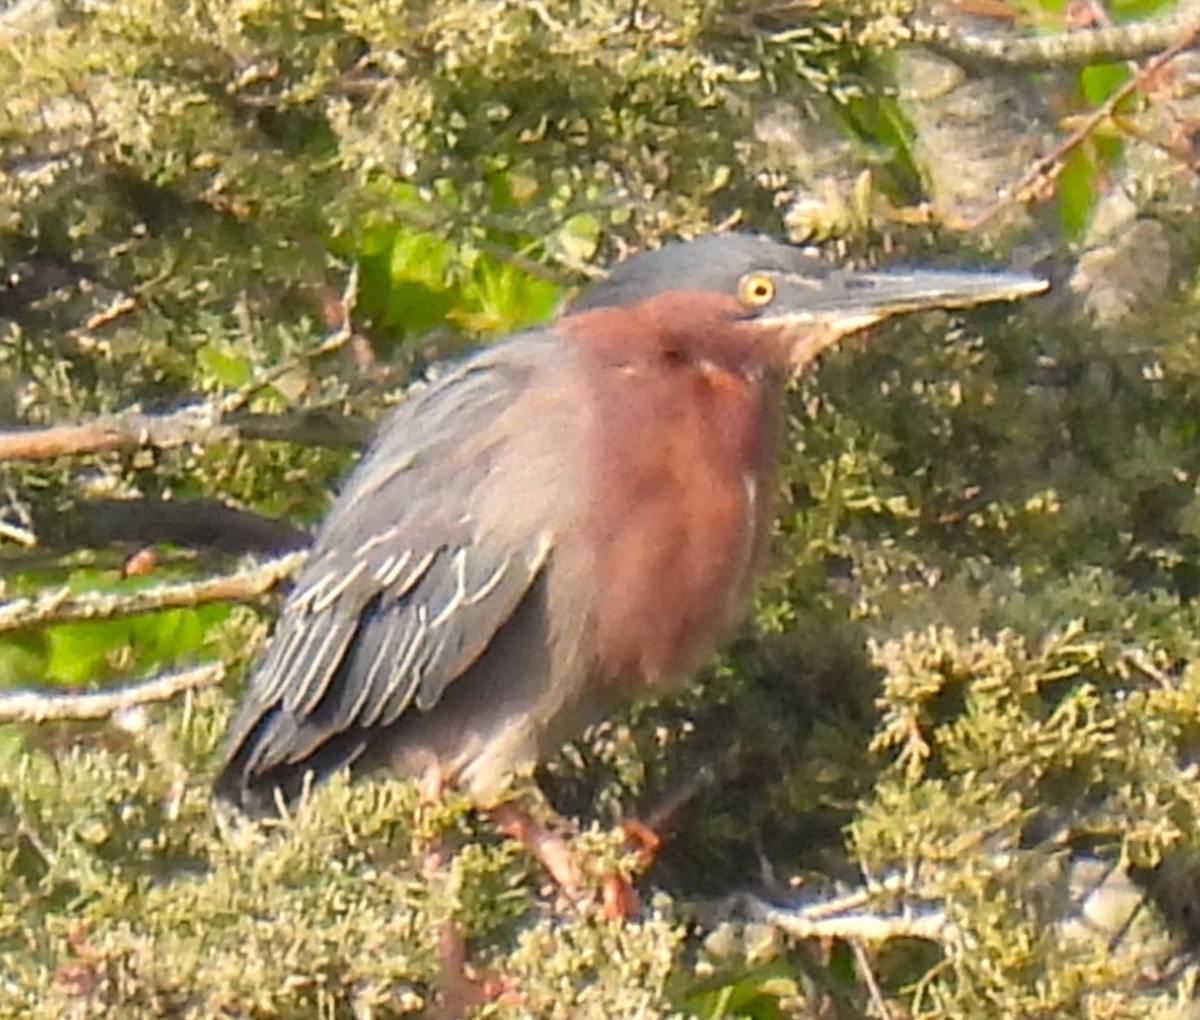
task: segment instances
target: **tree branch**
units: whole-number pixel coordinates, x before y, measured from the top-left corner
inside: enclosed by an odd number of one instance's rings
[[[237,573],[182,583],[168,584],[126,593],[88,593],[76,595],[65,589],[31,598],[18,599],[0,605],[0,633],[13,630],[69,622],[110,619],[174,608],[187,608],[218,601],[248,602],[264,594],[298,570],[307,557],[307,552],[300,551],[258,564]]]
[[[233,414],[224,419],[225,424],[235,429],[241,438],[262,441],[275,441],[332,448],[357,448],[365,445],[372,435],[374,424],[361,417],[335,416],[312,412],[277,414]]]
[[[370,434],[371,425],[356,419],[330,419],[316,414],[270,415],[239,414],[222,417],[211,404],[194,404],[166,414],[123,413],[84,424],[13,430],[0,433],[0,460],[39,460],[66,456],[150,448],[165,449],[188,444],[209,445],[227,442],[238,437],[337,447],[360,446]]]
[[[945,915],[935,910],[920,914],[885,915],[862,912],[826,917],[809,918],[804,910],[790,910],[774,906],[752,897],[747,905],[753,919],[777,928],[795,939],[839,939],[876,945],[898,938],[915,938],[939,943],[944,938],[948,925]]]
[[[942,911],[932,908],[920,912],[906,911],[895,914],[874,913],[863,909],[870,900],[889,891],[889,887],[898,888],[898,883],[884,883],[882,888],[859,890],[835,900],[813,903],[797,908],[789,908],[770,903],[752,894],[741,894],[734,899],[739,911],[752,920],[770,925],[797,939],[826,939],[835,938],[877,945],[895,938],[914,938],[937,942],[944,940],[951,925]]]
[[[134,543],[142,545],[164,542],[189,548],[275,556],[307,547],[311,541],[310,534],[287,520],[229,506],[217,499],[175,500],[144,497],[129,499],[108,499],[83,502],[72,508],[70,514],[35,513],[34,530],[42,547],[101,548],[117,543]]]
[[[222,663],[210,663],[195,668],[156,677],[149,680],[98,691],[79,692],[29,688],[0,692],[0,721],[41,723],[47,721],[100,719],[142,704],[169,699],[181,692],[216,685],[224,679],[226,671]]]
[[[164,415],[131,412],[79,425],[20,430],[0,433],[0,460],[35,460],[89,453],[131,450],[147,447],[168,448],[202,440],[209,442],[223,442],[235,438],[235,431],[217,420],[209,405],[193,405]]]
[[[1043,36],[1010,36],[977,34],[939,20],[914,19],[911,25],[915,41],[925,44],[947,56],[966,63],[985,63],[1016,68],[1065,67],[1139,59],[1151,56],[1173,46],[1181,39],[1186,40],[1180,49],[1194,47],[1200,15],[1192,10],[1180,15],[1125,25],[1078,30]]]

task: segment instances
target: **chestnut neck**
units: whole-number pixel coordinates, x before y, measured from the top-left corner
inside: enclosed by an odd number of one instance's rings
[[[659,364],[705,364],[758,381],[782,379],[789,371],[789,345],[779,331],[758,324],[748,317],[745,307],[733,296],[701,291],[669,291],[629,306],[599,308],[561,318],[558,327],[573,337],[595,358],[612,366]]]

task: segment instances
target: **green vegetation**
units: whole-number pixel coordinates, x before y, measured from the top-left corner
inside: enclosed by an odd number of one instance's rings
[[[1073,281],[1042,302],[892,325],[827,357],[791,394],[775,558],[750,620],[686,696],[636,708],[568,749],[536,776],[552,802],[577,823],[595,870],[638,868],[613,826],[690,791],[657,863],[639,880],[644,912],[629,924],[553,907],[540,870],[461,801],[431,808],[408,783],[329,784],[298,817],[264,832],[220,829],[207,801],[219,736],[275,608],[271,599],[0,633],[0,685],[100,686],[210,659],[228,664],[231,682],[104,723],[0,726],[0,1016],[373,1019],[434,1015],[447,925],[464,932],[473,969],[496,986],[479,1015],[522,1017],[862,1017],[880,1010],[923,1018],[1181,1016],[1197,974],[1185,960],[1200,806],[1194,763],[1200,742],[1200,416],[1194,167],[1194,101],[1165,74],[1123,100],[1070,154],[1057,187],[1030,181],[1031,215],[966,226],[980,209],[943,191],[935,160],[962,157],[967,176],[1011,154],[1007,185],[1029,168],[988,91],[933,119],[905,83],[906,7],[877,0],[820,7],[684,0],[640,3],[368,0],[134,0],[84,5],[46,0],[0,14],[0,415],[5,430],[211,401],[229,414],[307,424],[378,416],[432,362],[551,315],[563,297],[622,249],[731,222],[861,255],[970,262],[977,251],[1026,263],[1036,254]],[[121,576],[131,545],[82,539],[98,501],[206,499],[311,525],[354,456],[346,446],[263,441],[234,433],[207,441],[0,465],[0,592],[6,600],[54,589],[115,592],[232,570],[232,554],[165,543],[150,578]],[[733,903],[746,890],[811,904],[869,881],[882,886],[861,907],[881,919],[938,914],[933,936],[794,939]],[[1059,138],[1130,78],[1127,66],[1102,65],[1019,80],[979,72],[971,88],[1014,88],[1064,121],[1017,119],[1022,131]],[[1069,923],[1082,865],[1100,861],[1136,878],[1154,900],[1123,932]],[[1105,278],[1104,244],[1133,236],[1132,222],[1162,243],[1112,256],[1150,279]],[[1062,27],[1055,5],[1028,3],[1021,26]],[[1163,5],[1131,1],[1115,11],[1130,20]],[[441,869],[428,866],[435,847],[455,851]]]

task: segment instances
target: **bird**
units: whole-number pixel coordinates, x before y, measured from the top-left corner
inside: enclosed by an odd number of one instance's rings
[[[360,774],[382,771],[458,788],[481,805],[503,804],[513,775],[545,758],[632,699],[671,691],[690,678],[746,608],[767,545],[786,382],[842,337],[900,313],[1023,298],[1046,289],[1046,281],[1022,272],[838,265],[813,252],[754,233],[709,234],[635,254],[578,297],[551,324],[518,332],[442,369],[390,412],[325,519],[228,730],[214,792],[217,800],[253,817],[274,813],[341,768]]]

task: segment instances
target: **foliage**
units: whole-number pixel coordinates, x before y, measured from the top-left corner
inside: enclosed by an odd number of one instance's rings
[[[472,965],[500,985],[484,1016],[864,1016],[875,994],[915,1016],[1175,1016],[1195,970],[1166,968],[1183,930],[1159,879],[1196,853],[1200,495],[1195,295],[1165,286],[1154,313],[1107,332],[1083,327],[1069,299],[893,326],[833,354],[790,395],[776,555],[752,620],[688,695],[635,708],[550,761],[537,778],[604,867],[632,868],[611,823],[692,793],[643,889],[640,919],[620,926],[587,911],[550,909],[537,868],[461,803],[429,807],[408,784],[329,785],[293,820],[264,832],[220,829],[206,801],[218,737],[236,691],[211,692],[104,727],[6,728],[0,735],[0,1011],[12,1016],[377,1017],[432,1014],[448,924],[465,930]],[[927,126],[903,89],[890,89],[891,48],[906,35],[898,4],[825,5],[813,20],[779,23],[792,6],[674,0],[643,4],[366,0],[106,1],[53,9],[32,31],[0,20],[0,419],[48,425],[133,406],[162,411],[204,398],[256,414],[378,414],[427,363],[549,315],[571,286],[624,247],[731,221],[800,238],[836,236],[843,250],[1051,247],[1094,231],[1108,178],[1137,163],[1138,216],[1166,207],[1183,251],[1200,248],[1178,164],[1139,151],[1135,100],[1073,155],[1042,239],[953,234],[954,218],[917,227],[930,173]],[[6,536],[48,514],[69,523],[88,501],[132,495],[206,498],[314,522],[351,457],[334,449],[241,441],[3,467],[5,596],[57,585],[113,591],[132,586],[111,550],[13,550]],[[214,607],[0,636],[0,682],[100,683],[205,656],[245,669],[271,616],[269,607]],[[869,906],[944,910],[952,927],[941,942],[893,939],[859,953],[847,940],[790,941],[733,911],[730,894],[763,885],[765,874],[819,898],[870,879],[905,881]],[[1160,905],[1120,938],[1081,930],[1072,874],[1099,860],[1144,881]],[[1127,72],[1106,66],[1037,86],[1065,109],[1109,97]],[[166,549],[170,577],[219,568],[222,558]]]
[[[269,833],[246,827],[219,834],[208,806],[206,777],[189,764],[209,758],[225,717],[222,706],[211,697],[199,700],[148,738],[103,751],[83,745],[62,753],[8,750],[4,772],[15,777],[0,808],[7,857],[0,934],[6,961],[0,1004],[10,1014],[45,1016],[397,1016],[415,1014],[426,1006],[437,977],[438,929],[452,921],[463,924],[482,966],[502,946],[507,973],[539,1016],[596,1017],[654,1008],[673,961],[679,936],[678,928],[653,914],[637,925],[594,924],[531,912],[527,891],[529,863],[496,838],[460,845],[448,869],[431,877],[425,860],[475,834],[461,804],[435,808],[419,804],[412,786],[329,786],[294,824]],[[545,971],[545,955],[553,945],[556,972]],[[522,1016],[525,1004],[501,1012]]]

